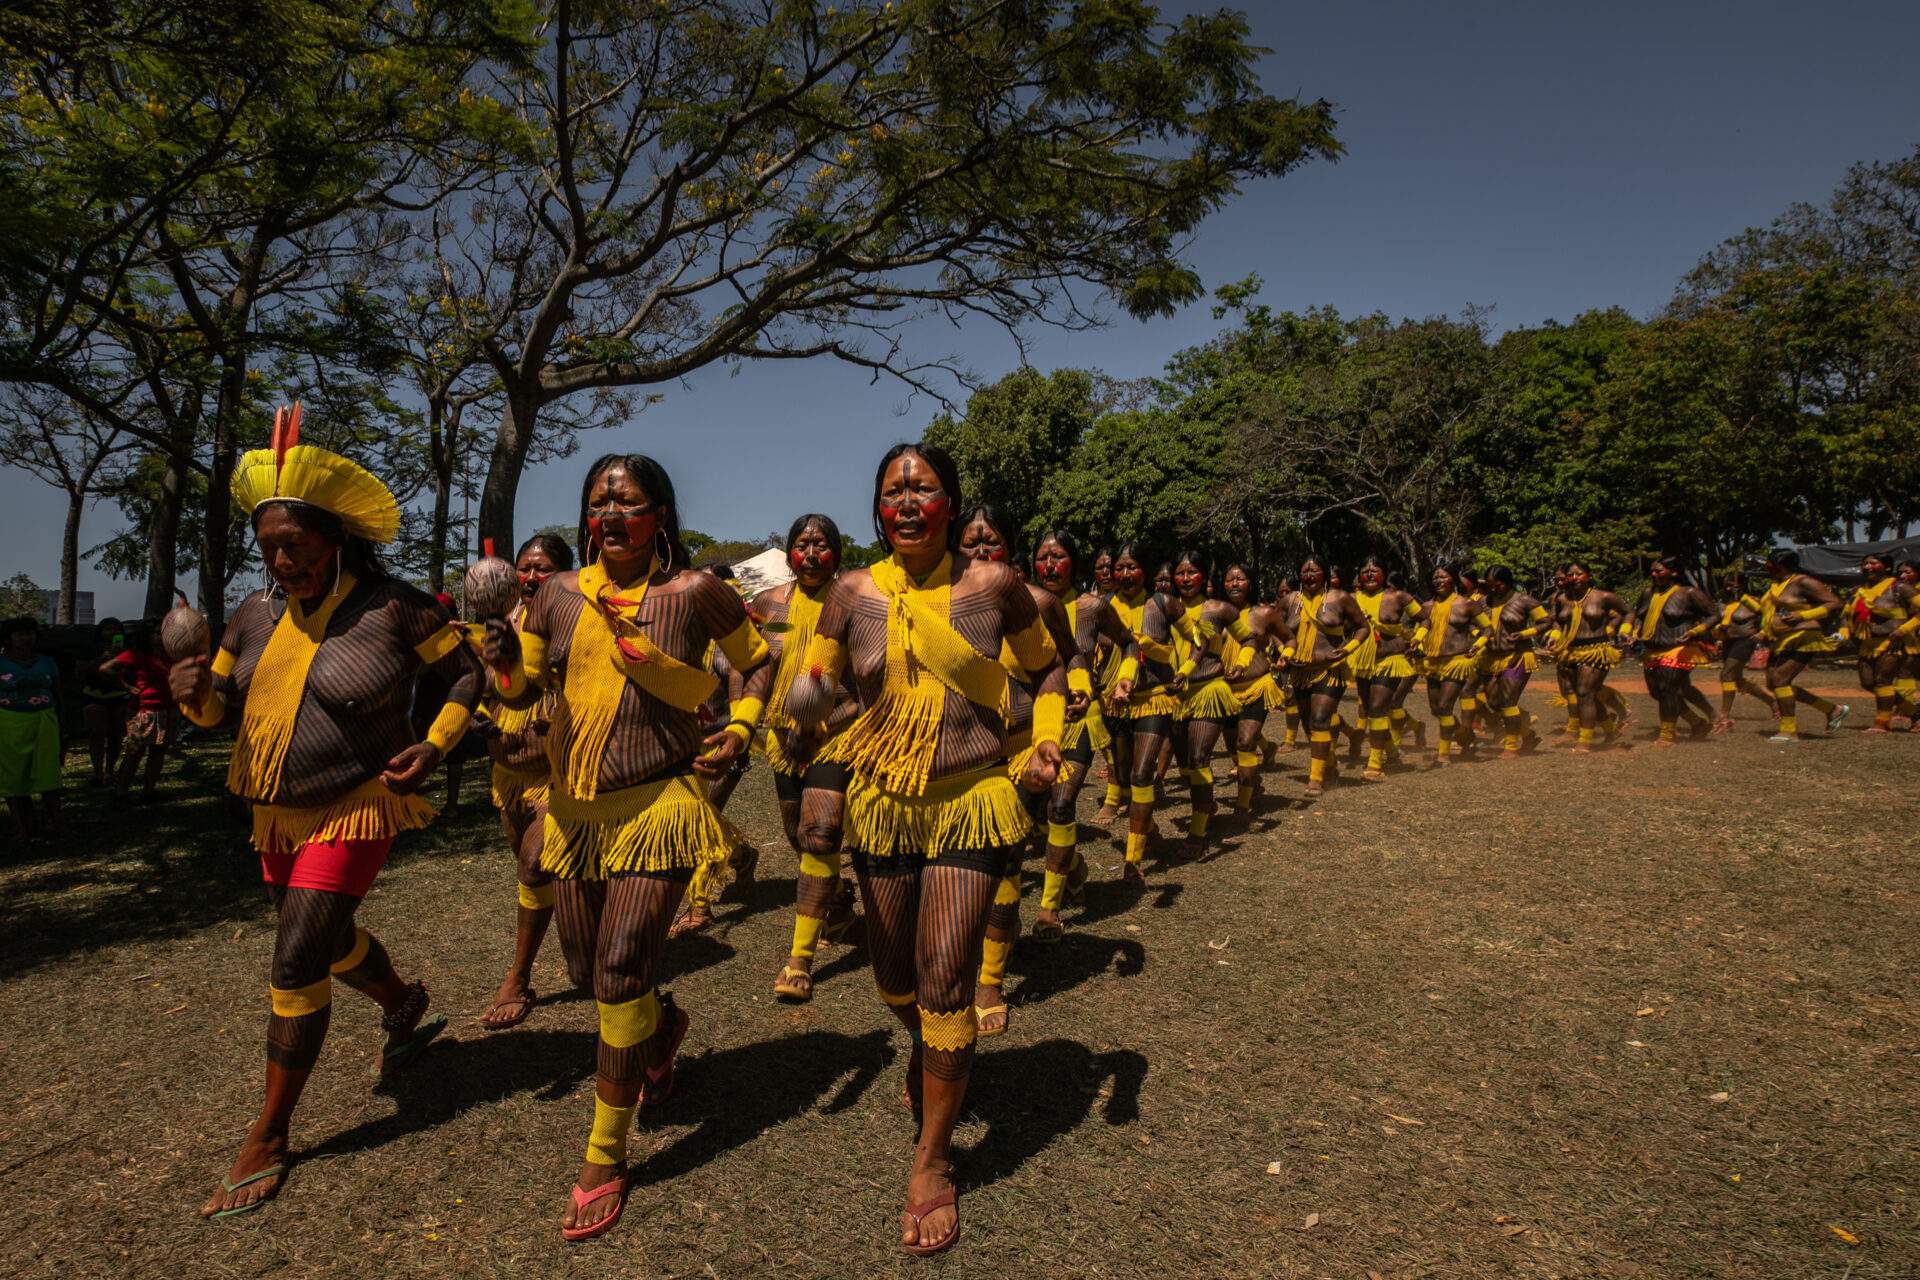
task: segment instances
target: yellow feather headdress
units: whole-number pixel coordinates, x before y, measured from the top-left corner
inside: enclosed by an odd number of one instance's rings
[[[390,543],[400,529],[397,501],[380,481],[359,464],[322,448],[297,444],[301,404],[277,408],[269,448],[249,451],[238,462],[231,485],[234,498],[249,515],[262,503],[278,499],[295,501],[322,508],[339,518],[347,532],[375,543]]]

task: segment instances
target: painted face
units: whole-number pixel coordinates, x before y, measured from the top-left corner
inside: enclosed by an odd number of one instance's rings
[[[1591,587],[1591,576],[1583,567],[1568,570],[1565,581],[1565,588],[1569,593],[1578,595],[1583,594]]]
[[[522,552],[516,563],[516,570],[519,576],[523,599],[530,601],[540,585],[559,570],[552,559],[542,547],[535,543]]]
[[[1206,593],[1207,579],[1201,569],[1190,561],[1182,560],[1175,568],[1173,576],[1175,587],[1181,599],[1190,602],[1200,598]]]
[[[1172,566],[1163,564],[1156,570],[1153,581],[1154,592],[1171,594],[1174,589]]]
[[[933,467],[917,454],[910,452],[901,455],[888,465],[881,487],[878,514],[887,539],[896,552],[910,553],[944,548],[948,528],[952,518],[951,501]]]
[[[1234,568],[1227,571],[1223,578],[1223,590],[1228,601],[1238,607],[1245,607],[1249,602],[1251,595],[1251,583],[1244,570]]]
[[[1362,567],[1358,572],[1357,581],[1361,590],[1372,593],[1381,591],[1384,585],[1385,577],[1384,570],[1377,565],[1368,564]]]
[[[976,519],[965,526],[961,534],[959,546],[961,553],[973,559],[997,563],[1008,563],[1011,559],[1011,550],[999,531],[983,519]]]
[[[787,554],[790,568],[801,585],[809,589],[817,588],[832,578],[836,568],[837,550],[831,546],[826,535],[816,527],[808,525],[795,539]]]
[[[623,467],[615,465],[595,479],[588,498],[587,521],[589,536],[604,558],[615,561],[627,561],[651,555],[658,527],[659,504],[651,499]]]
[[[308,600],[324,596],[334,587],[338,548],[321,533],[304,526],[284,503],[273,503],[263,509],[255,526],[256,543],[269,574],[291,597]]]
[[[1456,581],[1452,574],[1443,569],[1436,569],[1432,575],[1431,582],[1436,598],[1443,598],[1455,591]]]
[[[1302,565],[1298,575],[1300,590],[1310,594],[1318,593],[1326,583],[1326,571],[1318,562],[1310,561]]]
[[[1092,570],[1096,590],[1103,594],[1113,591],[1115,579],[1113,556],[1101,553],[1094,561]]]
[[[1677,579],[1677,575],[1667,566],[1656,563],[1649,569],[1649,578],[1656,588],[1663,590],[1672,585]]]
[[[1862,563],[1862,574],[1871,582],[1877,582],[1889,576],[1891,569],[1887,562],[1876,556],[1869,556]]]
[[[1041,587],[1055,594],[1063,594],[1071,585],[1073,563],[1064,548],[1056,540],[1048,539],[1041,543],[1035,555],[1034,564],[1035,573]]]
[[[1910,585],[1920,584],[1920,570],[1912,566],[1904,566],[1896,572],[1899,580],[1904,583]]]
[[[1145,583],[1145,570],[1132,556],[1121,555],[1114,560],[1112,568],[1113,579],[1116,586],[1122,593],[1129,595],[1139,592]]]

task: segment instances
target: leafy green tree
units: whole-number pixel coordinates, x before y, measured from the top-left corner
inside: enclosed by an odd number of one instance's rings
[[[988,503],[997,507],[1013,529],[1036,534],[1042,492],[1048,476],[1068,463],[1094,417],[1092,377],[1080,370],[1062,369],[1046,375],[1024,366],[970,396],[961,419],[942,414],[927,426],[922,442],[943,448],[955,459],[967,504]]]

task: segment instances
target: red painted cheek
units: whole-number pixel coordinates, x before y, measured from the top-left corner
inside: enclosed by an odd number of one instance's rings
[[[921,514],[928,524],[930,532],[944,527],[951,517],[951,507],[949,499],[944,494],[922,501]]]
[[[623,521],[626,535],[631,546],[641,548],[649,546],[654,540],[658,527],[657,517],[652,516],[627,517]]]
[[[894,540],[896,525],[900,515],[900,507],[882,504],[879,509],[879,517],[881,525],[887,539],[890,543]]]
[[[986,558],[989,562],[1006,563],[1010,561],[1010,554],[1006,546],[996,546],[988,551]]]
[[[589,538],[597,546],[603,542],[602,521],[599,517],[590,517],[587,522]]]
[[[788,553],[790,567],[797,571],[806,565],[806,556],[802,551],[795,549]]]

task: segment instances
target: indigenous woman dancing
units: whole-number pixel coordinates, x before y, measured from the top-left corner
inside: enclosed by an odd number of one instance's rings
[[[232,791],[253,801],[253,839],[279,917],[270,977],[265,1102],[220,1188],[201,1210],[203,1216],[230,1217],[257,1209],[285,1185],[291,1118],[327,1033],[335,977],[379,1003],[385,1036],[375,1074],[384,1075],[416,1056],[444,1025],[421,982],[402,982],[381,943],[353,919],[399,831],[425,826],[435,811],[414,792],[468,728],[482,673],[432,597],[387,575],[373,549],[399,530],[398,505],[380,481],[344,457],[297,443],[298,407],[276,415],[272,447],[243,455],[233,478],[233,497],[249,515],[269,584],[238,605],[212,662],[198,656],[173,664],[169,688],[185,715],[204,728],[221,724],[230,706],[244,707],[226,781]],[[406,714],[409,693],[423,669],[439,674],[451,690],[423,742],[416,742]]]
[[[1073,647],[1069,652],[1067,720],[1062,741],[1062,766],[1048,801],[1046,862],[1040,907],[1031,932],[1040,941],[1058,941],[1064,932],[1058,914],[1064,901],[1079,899],[1089,871],[1077,845],[1077,797],[1097,752],[1107,750],[1112,743],[1098,696],[1091,682],[1092,662],[1102,646],[1117,655],[1116,668],[1130,661],[1137,670],[1139,647],[1108,601],[1098,594],[1080,594],[1073,585],[1078,552],[1069,532],[1050,529],[1039,536],[1034,554],[1034,578],[1040,588],[1055,596],[1071,620]],[[1131,693],[1131,679],[1117,676],[1111,686],[1123,704]]]
[[[1368,732],[1368,755],[1362,779],[1384,780],[1386,763],[1398,760],[1401,731],[1396,719],[1404,721],[1406,712],[1395,705],[1395,696],[1403,681],[1411,681],[1415,674],[1407,655],[1407,631],[1424,610],[1411,594],[1388,585],[1386,567],[1378,556],[1368,555],[1357,572],[1354,600],[1370,624],[1370,634],[1355,653],[1352,664],[1362,726]]]
[[[712,574],[687,569],[673,484],[658,464],[646,456],[609,454],[593,463],[583,485],[578,543],[585,568],[553,577],[534,596],[518,633],[492,623],[486,642],[489,665],[506,662],[514,673],[504,699],[510,707],[532,707],[551,689],[558,693],[547,742],[553,771],[541,866],[556,877],[556,924],[571,953],[591,957],[590,978],[599,1018],[594,1120],[581,1173],[562,1215],[562,1236],[573,1241],[605,1234],[619,1220],[628,1184],[627,1133],[637,1105],[665,1103],[673,1088],[675,1054],[688,1029],[689,1016],[654,988],[655,972],[677,906],[696,870],[727,859],[735,840],[695,778],[722,777],[754,733],[774,669],[737,593]],[[697,712],[716,687],[717,677],[699,665],[709,643],[716,643],[746,682],[724,728],[702,738]]]
[[[1236,790],[1233,812],[1250,813],[1257,790],[1264,726],[1270,711],[1286,707],[1285,691],[1273,672],[1265,643],[1247,644],[1238,637],[1247,634],[1246,620],[1258,603],[1257,584],[1250,568],[1236,562],[1227,566],[1222,575],[1222,590],[1227,602],[1235,611],[1221,655],[1240,710],[1234,721],[1234,751]]]
[[[1920,695],[1916,691],[1916,676],[1920,676],[1920,633],[1907,635],[1905,642],[1906,662],[1895,681],[1896,699],[1896,722],[1904,718],[1905,728],[1910,731],[1920,728]],[[1895,577],[1904,585],[1920,591],[1920,562],[1905,559],[1896,566]],[[1895,723],[1895,729],[1902,728],[1901,723]]]
[[[958,474],[947,453],[931,445],[898,445],[883,456],[875,478],[875,530],[893,553],[878,565],[842,574],[825,606],[807,660],[788,697],[788,708],[802,727],[818,726],[831,708],[842,673],[852,670],[866,709],[828,753],[850,769],[845,831],[863,896],[877,988],[914,1040],[907,1087],[919,1126],[901,1234],[902,1248],[920,1256],[946,1249],[959,1237],[959,1217],[948,1159],[951,1135],[963,1101],[975,1049],[974,986],[995,891],[1029,824],[1015,785],[1006,775],[1005,669],[996,659],[1004,642],[1016,655],[1033,688],[1033,751],[1023,784],[1048,789],[1058,773],[1066,686],[1064,669],[1031,595],[1009,567],[956,555],[960,530],[951,517],[961,497]]]
[[[484,1030],[503,1030],[524,1022],[538,996],[531,984],[532,968],[550,924],[554,902],[553,877],[539,866],[550,781],[545,735],[553,713],[554,693],[548,693],[533,707],[515,710],[502,703],[495,678],[487,680],[482,712],[491,764],[492,794],[515,865],[518,898],[514,954],[503,983],[479,1021]],[[560,537],[539,533],[522,544],[514,560],[522,596],[505,621],[517,629],[537,589],[549,578],[574,566],[573,551]],[[571,979],[583,990],[590,986],[591,956],[565,953]]]
[[[1535,597],[1516,589],[1512,572],[1505,564],[1489,568],[1484,577],[1484,601],[1492,627],[1487,648],[1491,677],[1485,689],[1489,708],[1500,717],[1503,737],[1501,760],[1518,759],[1524,747],[1538,746],[1539,738],[1532,730],[1531,717],[1520,707],[1521,697],[1538,663],[1533,649],[1537,639],[1551,626],[1551,614]]]
[[[1480,670],[1479,656],[1491,625],[1484,605],[1459,593],[1457,574],[1442,565],[1432,572],[1433,599],[1426,605],[1428,631],[1424,642],[1429,706],[1440,728],[1434,763],[1446,766],[1455,747],[1463,754],[1477,746],[1470,717],[1456,721],[1456,703]]]
[[[1860,565],[1865,584],[1857,588],[1846,612],[1847,629],[1856,646],[1859,683],[1875,698],[1875,720],[1867,732],[1879,734],[1890,733],[1897,697],[1895,681],[1905,665],[1907,641],[1920,631],[1920,591],[1898,580],[1886,558],[1872,553]]]
[[[1773,581],[1762,599],[1762,632],[1772,649],[1766,679],[1778,707],[1779,721],[1771,742],[1801,741],[1795,714],[1795,702],[1806,703],[1822,715],[1829,735],[1843,721],[1849,709],[1795,687],[1796,679],[1815,655],[1832,652],[1836,645],[1825,633],[1824,620],[1841,614],[1839,598],[1819,580],[1799,573],[1800,555],[1790,548],[1777,548],[1767,556],[1768,575]]]
[[[1291,679],[1308,728],[1310,756],[1309,779],[1304,795],[1319,796],[1335,774],[1332,758],[1332,723],[1348,679],[1348,659],[1372,636],[1370,620],[1348,592],[1329,587],[1326,563],[1311,555],[1301,565],[1298,578],[1297,607],[1291,627],[1295,634],[1290,664]]]
[[[1208,823],[1218,807],[1214,797],[1214,779],[1210,762],[1219,738],[1241,713],[1240,698],[1230,685],[1221,655],[1228,628],[1239,619],[1239,610],[1228,602],[1210,599],[1211,561],[1199,551],[1183,550],[1176,559],[1174,578],[1182,609],[1175,634],[1179,674],[1185,678],[1173,741],[1174,756],[1189,789],[1191,807],[1187,835],[1179,854],[1188,860],[1202,856]]]
[[[799,860],[791,951],[772,988],[778,997],[803,1002],[811,998],[813,984],[811,969],[819,945],[839,943],[853,922],[852,887],[841,875],[842,822],[848,774],[843,764],[818,762],[806,766],[788,753],[785,739],[796,723],[786,703],[840,569],[842,539],[836,523],[824,514],[810,513],[795,519],[786,538],[786,556],[795,581],[756,594],[749,609],[765,634],[776,668],[765,714],[764,749],[771,767],[783,829]],[[831,741],[860,714],[858,695],[849,675],[843,675],[822,730]]]
[[[1756,652],[1762,609],[1761,603],[1745,590],[1741,576],[1736,570],[1723,575],[1718,603],[1720,610],[1717,632],[1719,642],[1721,707],[1713,732],[1722,732],[1733,727],[1732,711],[1741,691],[1765,704],[1770,714],[1777,714],[1776,702],[1761,687],[1746,679],[1745,674]]]
[[[1565,567],[1565,585],[1553,620],[1559,634],[1555,650],[1556,660],[1572,681],[1577,737],[1570,754],[1589,754],[1596,725],[1602,728],[1610,742],[1625,726],[1611,711],[1602,716],[1606,674],[1621,661],[1622,653],[1614,643],[1617,626],[1626,621],[1631,611],[1618,596],[1594,587],[1588,566],[1575,560]]]
[[[1184,682],[1175,671],[1172,624],[1182,613],[1177,601],[1165,593],[1148,594],[1144,588],[1146,573],[1144,551],[1131,541],[1117,547],[1114,564],[1115,593],[1109,603],[1134,639],[1139,657],[1134,667],[1123,661],[1121,677],[1130,682],[1123,697],[1117,686],[1103,710],[1112,737],[1116,767],[1129,781],[1128,833],[1125,846],[1124,884],[1137,889],[1145,886],[1142,864],[1154,828],[1155,778],[1160,748],[1171,736]]]
[[[1655,560],[1649,571],[1650,583],[1637,601],[1630,624],[1643,647],[1642,663],[1649,694],[1659,705],[1659,731],[1653,747],[1674,747],[1677,722],[1683,714],[1691,723],[1693,738],[1706,737],[1712,722],[1712,708],[1691,684],[1692,669],[1711,664],[1712,658],[1699,642],[1709,637],[1719,621],[1719,610],[1704,592],[1683,582],[1681,561],[1666,555]],[[1699,713],[1689,708],[1689,703],[1699,706]]]

